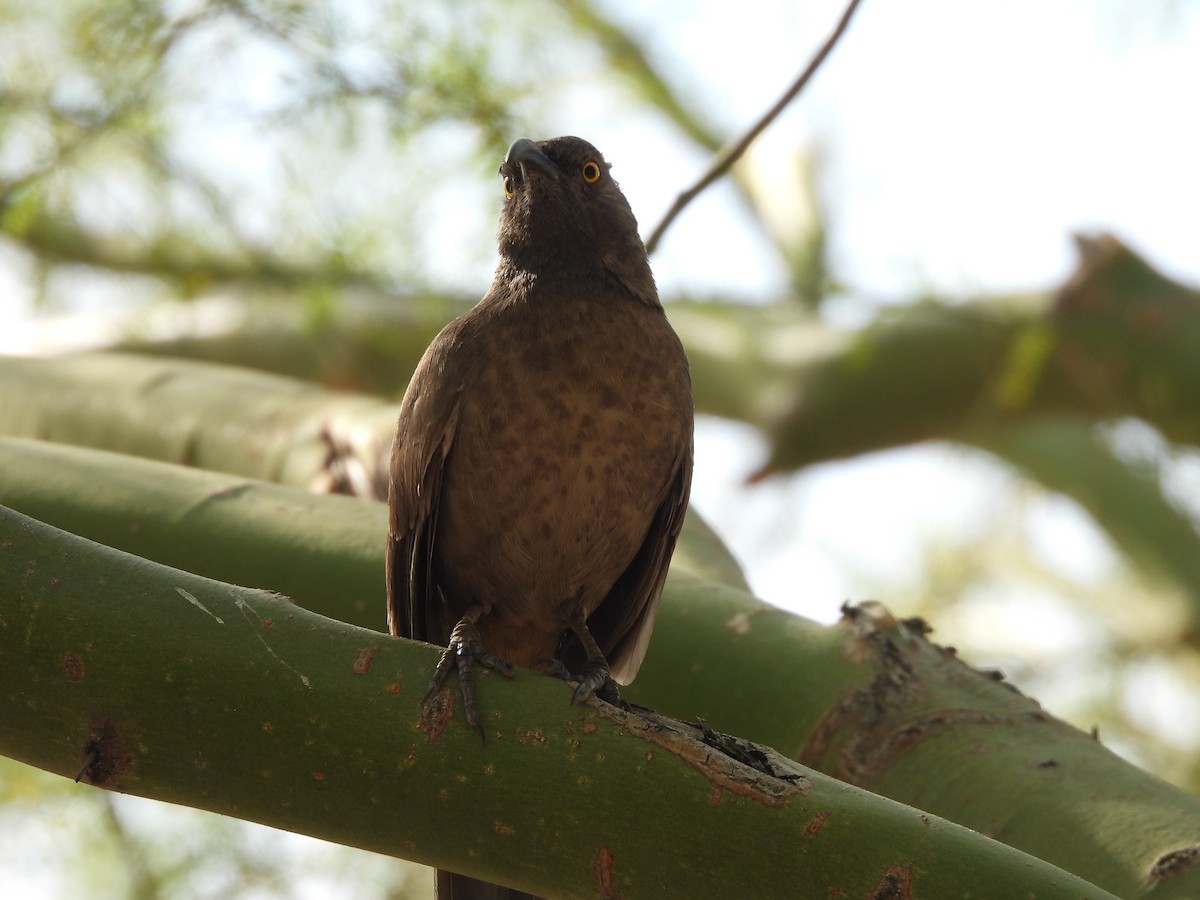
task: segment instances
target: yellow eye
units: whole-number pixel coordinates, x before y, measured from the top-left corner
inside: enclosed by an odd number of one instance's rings
[[[503,190],[506,199],[511,199],[515,194],[512,178],[508,176],[506,176],[503,181]]]
[[[581,174],[584,181],[589,184],[594,184],[601,178],[601,168],[597,162],[589,159],[581,168]]]

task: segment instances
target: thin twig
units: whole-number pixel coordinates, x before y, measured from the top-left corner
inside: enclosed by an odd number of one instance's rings
[[[666,230],[683,209],[700,193],[726,173],[756,139],[803,89],[828,56],[847,28],[860,0],[851,0],[830,35],[803,71],[774,105],[741,136],[718,153],[706,171],[695,184],[679,194],[660,222],[654,228],[646,242],[647,252],[652,254]]]

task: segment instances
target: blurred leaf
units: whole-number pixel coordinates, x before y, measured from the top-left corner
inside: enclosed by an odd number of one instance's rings
[[[1121,550],[1152,575],[1169,578],[1185,589],[1192,602],[1190,641],[1200,641],[1200,537],[1190,517],[1172,504],[1164,495],[1157,471],[1137,468],[1115,456],[1093,426],[1086,419],[1065,416],[1017,424],[1001,430],[979,444],[1049,488],[1071,497],[1087,510]]]
[[[760,476],[831,459],[928,440],[955,440],[988,448],[1050,488],[1075,498],[1133,559],[1184,587],[1194,602],[1192,636],[1200,635],[1200,536],[1188,515],[1168,503],[1155,472],[1140,472],[1105,449],[1093,426],[1133,415],[1150,424],[1169,440],[1197,444],[1200,430],[1200,293],[1165,278],[1114,238],[1081,239],[1082,265],[1051,303],[924,304],[887,313],[835,350],[797,370],[777,419],[770,426],[772,456]]]
[[[1200,442],[1200,414],[1193,398],[1200,395],[1200,293],[1164,278],[1112,237],[1092,242],[1080,269],[1053,300],[992,301],[956,306],[932,303],[894,310],[849,338],[841,351],[814,361],[799,373],[777,419],[768,425],[774,446],[765,472],[788,470],[817,462],[930,439],[988,440],[994,431],[1048,414],[1069,413],[1100,421],[1134,415],[1157,427],[1170,441]]]

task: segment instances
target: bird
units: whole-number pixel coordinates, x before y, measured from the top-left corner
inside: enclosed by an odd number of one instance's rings
[[[692,476],[694,411],[688,356],[665,314],[633,212],[600,151],[582,138],[566,136],[536,142],[524,137],[511,144],[499,169],[503,194],[497,240],[499,258],[491,285],[478,304],[443,328],[423,354],[402,399],[390,464],[386,582],[389,633],[445,647],[421,704],[438,695],[451,671],[456,672],[466,722],[484,736],[475,683],[475,665],[512,675],[515,666],[549,668],[577,681],[571,703],[594,697],[619,702],[618,684],[630,683],[644,660],[668,568],[688,506]],[[439,900],[530,896],[439,871]]]

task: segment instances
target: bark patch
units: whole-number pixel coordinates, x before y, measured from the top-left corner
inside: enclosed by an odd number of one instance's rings
[[[440,736],[454,716],[455,700],[454,690],[444,689],[439,691],[423,705],[419,722],[419,726],[430,743],[435,742]]]
[[[67,653],[63,663],[63,667],[69,681],[76,682],[82,681],[84,676],[84,662],[82,658],[74,653]]]
[[[1150,871],[1149,875],[1151,882],[1161,882],[1181,875],[1191,870],[1200,860],[1200,844],[1178,849],[1165,854],[1155,861]]]
[[[124,739],[116,725],[108,718],[92,722],[82,753],[82,767],[76,778],[76,783],[85,780],[89,783],[99,787],[108,787],[120,777],[132,760]]]
[[[619,726],[621,730],[635,735],[680,758],[699,772],[719,789],[773,807],[785,806],[793,796],[807,794],[812,788],[812,782],[795,763],[770,748],[721,734],[701,723],[691,724],[664,717],[649,710],[626,711],[597,700],[593,708]]]
[[[592,861],[592,867],[597,889],[597,896],[603,900],[620,900],[620,894],[613,888],[613,876],[614,858],[606,846],[601,846],[594,855]]]
[[[882,879],[869,896],[871,900],[912,900],[911,887],[911,871],[905,867],[899,866],[888,866]]]
[[[822,830],[831,813],[827,810],[823,810],[818,812],[810,821],[805,829],[805,835],[809,837],[814,837]]]
[[[352,664],[352,671],[356,674],[365,674],[370,671],[376,647],[367,647],[358,650],[354,661]]]
[[[950,678],[960,683],[994,678],[961,662],[952,652],[927,640],[928,625],[919,619],[899,621],[879,603],[869,602],[856,606],[844,606],[842,624],[848,633],[842,649],[853,663],[873,668],[876,675],[864,687],[847,693],[819,723],[798,758],[800,762],[860,787],[867,787],[902,754],[932,737],[963,726],[1006,726],[1018,723],[1054,721],[1035,704],[1005,684],[1013,696],[996,711],[959,705],[953,697],[947,705],[931,703],[925,679],[931,666],[953,666]]]

